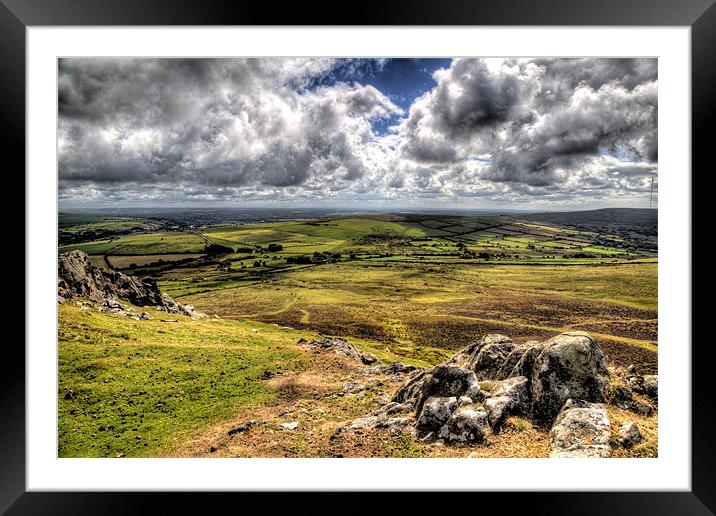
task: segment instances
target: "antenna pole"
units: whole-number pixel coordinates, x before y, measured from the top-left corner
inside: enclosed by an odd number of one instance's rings
[[[652,207],[653,187],[654,185],[654,176],[652,175],[651,185],[650,198],[650,210]]]

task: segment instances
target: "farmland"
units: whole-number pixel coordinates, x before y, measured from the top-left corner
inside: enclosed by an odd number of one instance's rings
[[[60,254],[76,248],[87,252],[94,263],[135,275],[156,277],[160,288],[180,302],[222,319],[197,321],[182,317],[177,324],[119,319],[107,314],[87,313],[74,306],[60,306],[60,456],[96,456],[172,454],[194,455],[188,442],[205,449],[237,415],[293,403],[280,380],[258,381],[265,370],[290,372],[302,400],[315,399],[301,390],[324,390],[356,373],[336,364],[323,365],[294,345],[297,339],[321,335],[342,336],[387,362],[398,360],[422,366],[434,365],[486,333],[504,333],[518,342],[540,340],[568,330],[587,330],[600,344],[612,368],[636,364],[645,372],[658,371],[656,212],[614,215],[585,212],[580,215],[422,213],[408,214],[349,214],[286,219],[216,220],[204,215],[191,218],[112,215],[112,220],[60,217],[61,230],[71,233],[91,224],[94,232],[113,224],[111,236],[59,246]],[[307,407],[326,411],[327,416],[312,426],[306,442],[286,442],[258,451],[236,443],[221,452],[228,455],[311,456],[339,453],[321,438],[318,428],[365,412],[370,395],[362,403],[335,400],[335,404]],[[544,454],[528,444],[542,432],[515,420],[515,433],[508,432],[495,445],[521,449],[524,456]],[[374,449],[376,455],[421,456],[439,453],[393,440]],[[651,455],[654,441],[637,453]]]

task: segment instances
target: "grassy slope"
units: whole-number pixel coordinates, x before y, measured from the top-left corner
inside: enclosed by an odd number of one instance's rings
[[[194,320],[151,310],[152,321],[137,321],[121,316],[100,313],[70,305],[60,305],[59,310],[59,456],[64,457],[113,457],[120,452],[127,456],[155,456],[163,450],[175,447],[204,427],[231,417],[243,407],[257,407],[274,400],[274,391],[259,379],[266,371],[302,371],[310,358],[295,342],[300,337],[316,337],[312,332],[281,329],[269,324],[208,319]],[[448,356],[443,350],[428,350],[407,358],[386,352],[380,344],[357,340],[355,344],[389,362],[399,359],[418,365],[431,365],[420,357],[441,360]],[[178,322],[160,322],[161,318],[178,320]]]

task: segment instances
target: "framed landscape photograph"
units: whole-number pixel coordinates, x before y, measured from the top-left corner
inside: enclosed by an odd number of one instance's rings
[[[110,2],[102,15],[76,2],[6,4],[3,13],[6,70],[19,81],[6,89],[7,134],[26,169],[26,344],[24,376],[14,379],[3,403],[23,424],[3,431],[3,477],[9,514],[48,512],[60,500],[73,512],[127,512],[133,495],[83,496],[82,491],[448,490],[532,492],[515,503],[549,507],[549,513],[598,512],[605,499],[615,513],[712,513],[713,445],[708,436],[713,413],[703,373],[709,351],[691,340],[692,169],[705,155],[705,129],[711,122],[714,9],[708,0],[682,8],[580,4],[581,13],[530,7],[416,3],[410,15],[390,4],[369,20],[360,14],[345,27],[240,4],[207,9],[193,2],[161,2],[145,7]]]

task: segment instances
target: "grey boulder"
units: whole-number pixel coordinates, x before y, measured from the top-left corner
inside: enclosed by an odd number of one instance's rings
[[[622,447],[626,448],[630,448],[637,444],[643,440],[641,433],[636,423],[631,422],[629,423],[625,423],[620,427],[617,440]]]
[[[610,421],[604,405],[600,403],[592,403],[582,400],[575,400],[569,399],[558,415],[550,432],[550,437],[552,450],[549,457],[564,458],[602,458],[611,456],[610,435]]]
[[[532,370],[531,382],[532,416],[540,423],[552,422],[566,401],[571,398],[594,402],[603,402],[607,400],[610,379],[604,356],[600,348],[588,334],[579,332],[562,333],[545,342],[544,347],[535,358]]]
[[[485,409],[467,405],[457,408],[451,415],[446,424],[439,430],[438,437],[448,442],[482,442],[490,432],[490,427]]]

